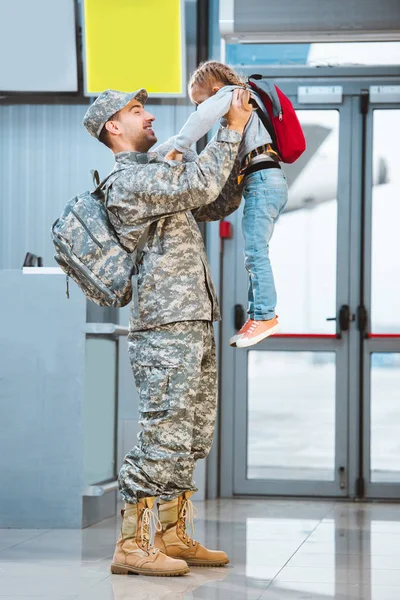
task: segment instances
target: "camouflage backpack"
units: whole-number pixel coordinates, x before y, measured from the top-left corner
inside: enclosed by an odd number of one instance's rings
[[[136,255],[142,248],[147,238],[148,228],[144,231],[139,241],[137,250],[133,253],[127,252],[120,243],[116,233],[108,218],[106,206],[109,188],[114,180],[113,176],[126,169],[119,169],[112,172],[99,184],[98,172],[94,171],[94,179],[98,186],[92,192],[87,191],[71,199],[67,204],[61,216],[52,226],[52,239],[56,249],[55,259],[67,276],[72,278],[82,290],[88,299],[102,306],[122,307],[129,303],[133,294],[137,289],[137,274]],[[137,306],[137,296],[134,300]]]

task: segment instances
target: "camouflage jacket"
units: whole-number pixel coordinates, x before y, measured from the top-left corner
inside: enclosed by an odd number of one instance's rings
[[[164,162],[161,157],[173,146],[172,140],[150,153],[124,152],[116,154],[115,170],[128,167],[118,175],[109,191],[107,204],[108,214],[123,246],[132,252],[146,228],[150,225],[149,235],[138,263],[138,306],[131,309],[130,330],[142,330],[173,322],[192,320],[218,320],[220,315],[214,287],[202,237],[196,221],[207,221],[218,220],[231,213],[239,206],[241,199],[241,189],[237,184],[238,168],[237,153],[241,137],[238,132],[221,128],[200,156],[184,157],[187,162]]]

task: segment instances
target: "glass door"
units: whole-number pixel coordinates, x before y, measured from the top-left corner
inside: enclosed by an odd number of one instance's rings
[[[278,294],[278,311],[282,328],[281,333],[250,349],[226,349],[229,337],[246,317],[247,275],[243,265],[243,241],[240,231],[241,211],[233,216],[235,250],[231,248],[227,260],[234,261],[234,271],[224,275],[224,348],[225,370],[229,359],[234,381],[231,392],[234,399],[232,422],[234,440],[233,449],[233,494],[343,495],[347,494],[347,383],[349,311],[347,305],[349,281],[344,264],[348,261],[349,249],[350,131],[341,124],[350,121],[351,99],[345,97],[339,106],[298,107],[297,113],[304,129],[307,141],[307,151],[296,163],[284,167],[288,178],[289,196],[287,207],[277,224],[270,247],[270,253]],[[228,308],[227,293],[230,284],[235,303]],[[223,434],[221,444],[228,444]],[[230,308],[231,318],[226,316]]]
[[[362,408],[363,434],[362,444],[364,496],[374,498],[400,498],[400,267],[400,177],[398,141],[400,130],[400,86],[386,86],[378,91],[375,86],[369,89],[369,103],[364,120],[364,132],[367,150],[365,154],[365,242],[364,254],[365,270],[364,293],[367,319],[362,341],[363,347],[363,379],[364,395]],[[371,178],[377,185],[370,185]]]
[[[400,498],[400,285],[397,280],[400,272],[400,169],[398,165],[398,134],[400,130],[400,79],[398,73],[383,77],[377,68],[373,82],[362,76],[320,81],[314,89],[312,79],[285,80],[279,85],[292,99],[305,132],[308,145],[306,153],[293,165],[285,165],[289,186],[289,199],[286,210],[278,222],[270,246],[270,254],[276,282],[281,333],[254,347],[243,349],[230,349],[228,340],[246,319],[247,275],[243,265],[243,245],[240,210],[229,217],[233,231],[233,238],[224,243],[222,264],[223,307],[221,368],[221,496],[238,494],[336,496],[367,498]],[[317,103],[318,95],[325,89],[341,91],[338,103]],[[315,103],[300,104],[295,91],[305,84],[314,95]],[[328,81],[334,84],[332,88],[322,85]]]

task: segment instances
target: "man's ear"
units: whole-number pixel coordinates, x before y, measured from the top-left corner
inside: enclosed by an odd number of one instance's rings
[[[119,134],[120,132],[119,124],[118,121],[116,121],[110,120],[105,123],[105,127],[108,132],[115,134]]]

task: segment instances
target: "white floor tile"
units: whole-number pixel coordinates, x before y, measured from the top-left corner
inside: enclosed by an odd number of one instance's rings
[[[41,536],[49,530],[36,530],[14,529],[0,529],[0,552],[4,550],[12,547],[36,537]]]
[[[119,515],[85,530],[0,530],[0,600],[134,600],[187,600],[195,598],[207,600],[400,600],[400,508],[390,504],[363,504],[310,501],[250,499],[234,499],[199,503],[199,516],[194,537],[211,548],[226,549],[232,562],[226,568],[192,569],[189,575],[176,578],[160,578],[110,575],[110,564],[121,521]]]

